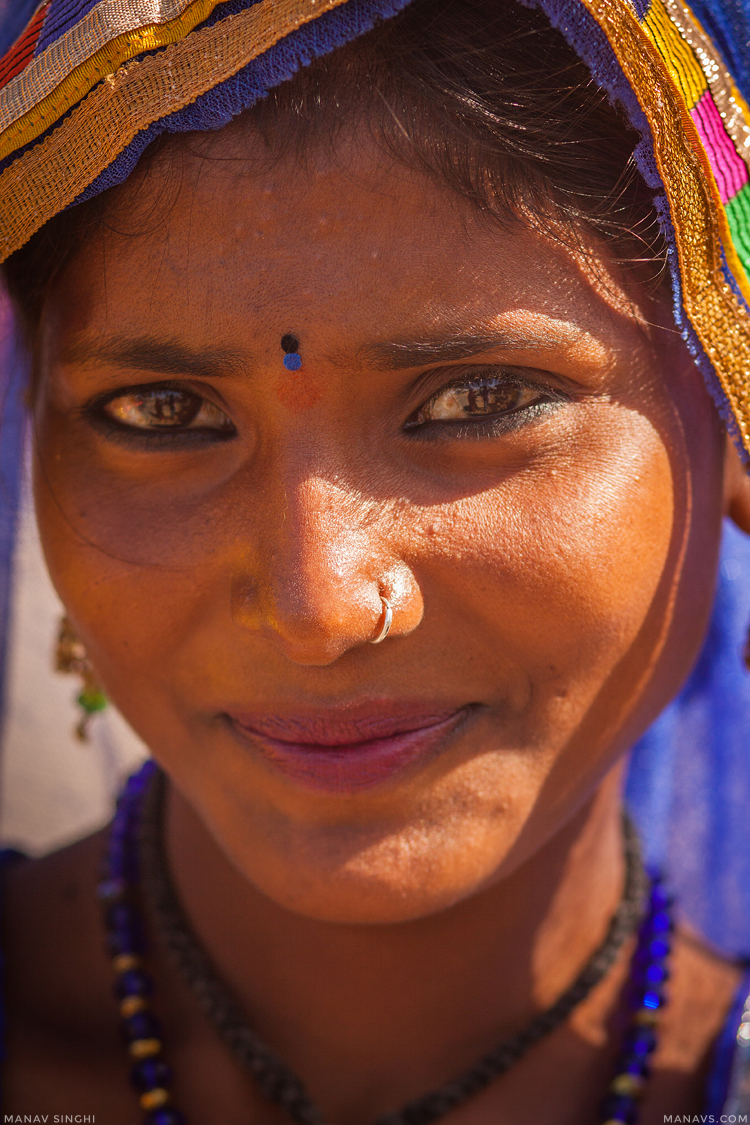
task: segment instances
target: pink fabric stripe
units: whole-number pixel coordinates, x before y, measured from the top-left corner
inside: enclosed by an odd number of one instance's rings
[[[696,105],[690,112],[707,154],[716,179],[721,199],[724,204],[736,194],[748,180],[748,169],[735,150],[733,143],[728,135],[710,92],[706,91]]]

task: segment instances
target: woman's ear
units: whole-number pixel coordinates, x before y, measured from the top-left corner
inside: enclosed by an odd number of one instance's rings
[[[731,437],[727,436],[726,443],[724,489],[724,511],[742,531],[750,534],[750,480],[749,469],[744,465]]]

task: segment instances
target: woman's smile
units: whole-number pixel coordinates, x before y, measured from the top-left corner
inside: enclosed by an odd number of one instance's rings
[[[393,776],[414,763],[426,761],[440,751],[479,709],[477,704],[469,704],[459,708],[428,709],[423,705],[408,705],[384,701],[370,701],[347,707],[345,715],[328,708],[285,716],[268,712],[252,713],[228,712],[227,717],[234,730],[276,768],[294,781],[310,788],[343,794],[352,793],[388,782]]]

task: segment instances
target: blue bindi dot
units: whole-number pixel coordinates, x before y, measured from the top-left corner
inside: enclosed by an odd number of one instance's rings
[[[302,365],[302,359],[298,352],[299,346],[299,341],[293,334],[285,334],[281,340],[281,347],[286,354],[283,360],[284,366],[291,371],[296,371],[300,369]]]

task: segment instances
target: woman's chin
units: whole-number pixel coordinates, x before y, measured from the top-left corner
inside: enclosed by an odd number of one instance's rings
[[[411,921],[451,907],[501,877],[534,799],[519,786],[511,799],[488,782],[487,770],[476,760],[453,770],[437,784],[423,792],[421,806],[415,809],[412,793],[399,814],[391,799],[388,818],[378,817],[373,807],[366,819],[360,806],[359,817],[336,822],[301,820],[275,808],[254,806],[250,815],[245,805],[232,800],[233,812],[225,805],[218,815],[206,816],[206,822],[222,825],[214,838],[241,876],[277,905],[317,920],[343,924],[391,924]]]

